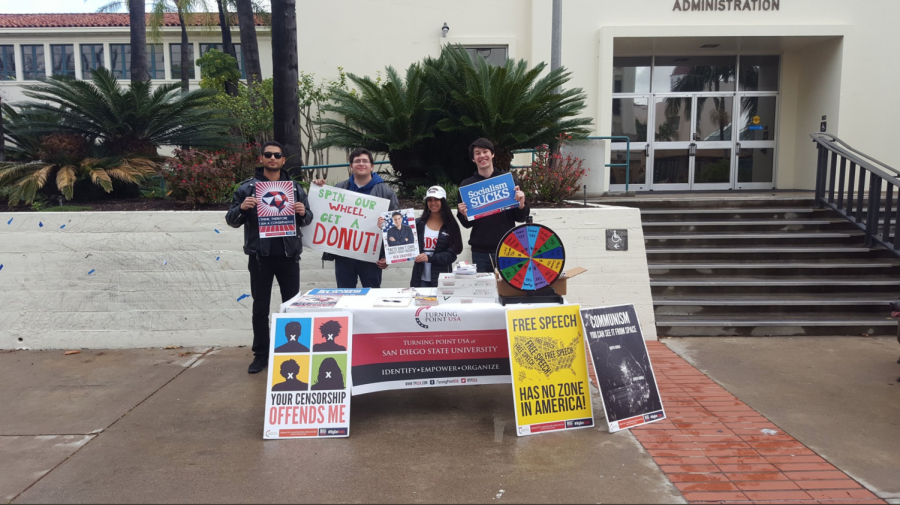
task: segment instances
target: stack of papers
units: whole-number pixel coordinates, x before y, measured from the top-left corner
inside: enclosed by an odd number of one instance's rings
[[[465,261],[461,261],[453,265],[453,274],[459,276],[473,276],[477,274],[477,270],[476,265],[470,263]]]
[[[495,303],[497,298],[496,280],[493,274],[472,272],[460,274],[455,266],[454,273],[440,274],[436,291],[439,304],[447,304],[460,303],[464,304],[487,303]]]

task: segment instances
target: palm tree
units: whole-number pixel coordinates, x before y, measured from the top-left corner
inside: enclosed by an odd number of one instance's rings
[[[56,117],[49,121],[27,121],[25,133],[42,135],[57,132],[81,135],[107,155],[126,155],[134,153],[155,157],[161,145],[190,145],[194,147],[218,147],[226,144],[228,140],[226,133],[230,124],[224,112],[210,107],[210,102],[216,91],[203,89],[181,93],[179,84],[163,84],[151,90],[150,81],[132,82],[127,89],[121,89],[111,71],[102,67],[92,72],[92,82],[80,81],[62,76],[54,76],[41,83],[25,86],[23,94],[35,100],[24,104],[23,111],[51,113]]]
[[[334,104],[325,106],[324,111],[338,114],[343,117],[343,122],[332,118],[323,118],[317,122],[325,138],[314,147],[318,149],[334,147],[363,147],[375,152],[387,153],[395,176],[402,179],[404,185],[412,186],[417,182],[427,182],[429,178],[423,160],[424,139],[434,138],[434,128],[439,116],[438,112],[422,105],[430,100],[430,93],[424,82],[424,73],[420,64],[412,64],[406,71],[405,79],[401,79],[394,68],[387,66],[385,82],[381,83],[370,78],[347,74],[348,79],[359,89],[353,92],[337,88],[332,89]]]
[[[261,82],[262,76],[256,31],[255,10],[252,0],[235,0],[240,32],[241,44],[243,56],[243,61],[246,73],[248,85]]]
[[[227,9],[227,4],[221,0],[216,0],[219,19],[219,25],[221,30],[223,43],[223,52],[229,55],[236,60],[236,55],[234,47],[232,43],[230,20]],[[231,96],[238,96],[237,83],[229,80],[225,82],[225,89],[227,94]]]
[[[145,81],[150,78],[148,70],[146,51],[146,20],[144,0],[129,0],[130,34],[131,56],[131,79],[133,83]]]
[[[572,75],[563,67],[552,70],[541,78],[547,64],[541,62],[530,69],[524,60],[509,60],[502,66],[489,65],[480,55],[475,63],[462,46],[446,46],[437,60],[427,58],[424,65],[426,82],[434,94],[434,108],[445,110],[445,116],[437,122],[436,129],[446,132],[455,132],[473,140],[479,137],[489,138],[495,146],[494,166],[501,170],[508,170],[511,164],[514,149],[554,143],[560,134],[570,135],[574,139],[587,137],[592,119],[577,116],[584,110],[586,96],[580,88],[562,89]]]
[[[284,145],[287,158],[286,166],[289,170],[301,166],[300,155],[299,105],[298,88],[298,73],[296,9],[296,0],[272,0],[272,53],[275,64],[273,73],[274,139]]]

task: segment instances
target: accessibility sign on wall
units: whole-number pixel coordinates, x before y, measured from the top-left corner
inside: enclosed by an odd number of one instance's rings
[[[507,328],[518,436],[538,433],[590,427],[594,425],[588,378],[586,356],[578,305],[562,305],[553,307],[507,310]]]
[[[580,312],[610,431],[613,432],[664,419],[665,415],[646,345],[633,304],[583,309]]]

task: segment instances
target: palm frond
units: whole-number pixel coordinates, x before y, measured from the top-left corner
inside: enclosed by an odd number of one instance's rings
[[[76,174],[75,167],[71,165],[67,165],[60,168],[57,174],[56,181],[57,188],[67,199],[72,200],[74,189],[74,185],[77,179]]]

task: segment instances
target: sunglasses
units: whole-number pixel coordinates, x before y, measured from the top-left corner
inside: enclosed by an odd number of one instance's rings
[[[282,153],[270,152],[264,152],[263,155],[266,159],[274,157],[276,159],[280,159],[284,156],[283,155]]]

